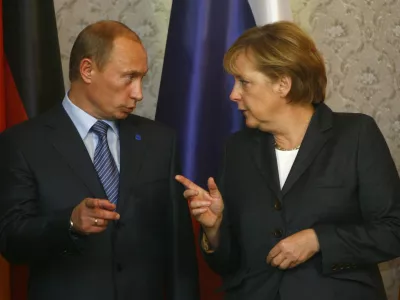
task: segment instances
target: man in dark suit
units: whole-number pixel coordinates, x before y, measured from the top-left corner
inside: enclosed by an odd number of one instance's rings
[[[0,252],[12,263],[26,263],[30,268],[29,299],[85,299],[107,300],[118,299],[158,300],[164,298],[178,300],[198,299],[196,258],[190,216],[182,191],[173,176],[178,172],[174,133],[156,122],[130,114],[142,97],[142,80],[148,70],[146,52],[138,36],[123,24],[113,21],[102,21],[86,27],[79,35],[72,49],[70,61],[71,88],[62,103],[43,115],[12,128],[0,135]]]

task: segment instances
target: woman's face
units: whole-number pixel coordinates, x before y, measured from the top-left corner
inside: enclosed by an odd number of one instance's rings
[[[242,111],[245,117],[247,126],[251,128],[258,128],[261,130],[268,131],[269,125],[279,118],[280,114],[288,105],[285,97],[290,90],[290,80],[287,78],[274,82],[269,78],[255,68],[254,64],[246,53],[239,54],[235,63],[237,74],[234,75],[235,83],[229,98],[238,104],[238,109]]]

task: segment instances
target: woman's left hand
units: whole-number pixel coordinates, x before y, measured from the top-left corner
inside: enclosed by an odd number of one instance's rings
[[[286,269],[295,267],[311,258],[313,255],[319,251],[319,244],[317,236],[313,229],[306,229],[290,236],[282,240],[276,245],[272,249],[269,253],[266,260],[270,264],[275,267],[279,267],[281,269]]]

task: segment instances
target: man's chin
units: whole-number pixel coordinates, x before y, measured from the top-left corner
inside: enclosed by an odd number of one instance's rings
[[[117,120],[122,120],[127,118],[131,113],[127,112],[119,112],[118,114],[114,116],[114,119]]]
[[[128,117],[128,116],[134,112],[135,108],[132,108],[128,109],[124,109],[120,111],[117,117],[117,119],[124,119]]]

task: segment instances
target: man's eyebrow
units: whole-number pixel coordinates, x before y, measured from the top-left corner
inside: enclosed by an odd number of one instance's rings
[[[135,77],[141,76],[145,76],[147,74],[148,70],[144,71],[146,72],[142,72],[135,70],[126,70],[128,71],[124,71],[123,74],[124,75],[131,75]]]

